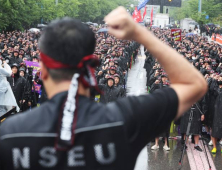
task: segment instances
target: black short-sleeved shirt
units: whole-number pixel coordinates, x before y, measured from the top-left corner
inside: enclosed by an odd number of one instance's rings
[[[175,92],[172,88],[158,90],[152,94],[135,97],[128,97],[106,105],[95,103],[83,96],[79,96],[78,118],[75,133],[75,145],[68,151],[58,151],[54,149],[55,141],[57,134],[59,116],[62,105],[67,95],[67,92],[63,92],[56,95],[50,100],[45,103],[40,107],[35,109],[30,112],[23,113],[10,117],[3,122],[0,128],[0,170],[26,169],[39,170],[44,169],[67,170],[133,170],[138,155],[142,148],[153,138],[166,129],[169,125],[176,115],[178,107],[178,98]]]

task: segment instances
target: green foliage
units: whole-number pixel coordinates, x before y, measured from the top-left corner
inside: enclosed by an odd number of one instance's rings
[[[221,18],[222,14],[221,8],[222,10],[222,4],[221,0],[202,0],[202,11],[200,14],[198,11],[198,0],[184,0],[186,1],[182,1],[182,7],[180,8],[175,8],[169,12],[171,17],[174,17],[175,20],[180,20],[186,18],[191,18],[198,22],[199,23],[204,24],[210,22],[219,23],[220,21],[220,20],[215,19],[217,18]],[[209,20],[206,20],[206,15],[209,15]]]
[[[21,29],[29,27],[30,25],[38,20],[39,12],[39,10],[38,5],[37,5],[35,0],[0,0],[1,7],[0,8],[0,29],[5,29],[9,27],[11,29]]]
[[[47,23],[54,19],[63,17],[68,16],[77,18],[84,22],[88,21],[102,23],[103,19],[107,14],[118,6],[123,6],[128,7],[132,4],[139,3],[134,0],[58,0],[58,4],[56,5],[54,0],[0,0],[0,30],[11,30],[20,29],[20,30],[32,27],[36,27],[37,24],[42,22]]]

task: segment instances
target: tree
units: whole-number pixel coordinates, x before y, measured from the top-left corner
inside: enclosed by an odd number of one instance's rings
[[[1,7],[0,8],[0,30],[13,30],[17,29],[21,30],[26,29],[32,27],[36,27],[37,24],[43,22],[47,23],[54,19],[63,17],[68,16],[77,18],[84,22],[89,21],[101,23],[103,22],[103,18],[111,11],[118,6],[123,6],[128,7],[132,4],[138,4],[138,2],[134,0],[59,0],[57,5],[55,4],[55,0],[0,0]]]
[[[218,22],[214,19],[216,18],[220,18],[220,16],[222,16],[221,10],[222,8],[222,4],[221,0],[202,0],[202,10],[200,14],[198,11],[198,1],[196,0],[185,0],[187,1],[182,1],[182,7],[180,8],[174,8],[174,10],[170,11],[170,16],[175,18],[176,20],[180,20],[186,18],[191,18],[198,22],[198,23],[202,23],[213,22],[213,21],[217,23]],[[206,15],[209,15],[209,20],[206,19]]]
[[[79,6],[79,16],[78,18],[82,20],[84,22],[88,21],[92,21],[97,18],[97,17],[101,15],[101,10],[99,8],[101,1],[99,0],[84,0],[84,2],[83,0]]]
[[[39,16],[39,10],[38,5],[37,5],[35,0],[0,0],[0,4],[2,5],[0,9],[0,29],[3,29],[8,28],[13,30],[16,29],[21,29],[29,27],[32,23],[38,20]]]
[[[74,17],[78,17],[79,15],[79,5],[81,4],[80,1],[76,0],[64,0],[62,4],[61,5],[63,6],[62,9],[65,13],[65,16]]]

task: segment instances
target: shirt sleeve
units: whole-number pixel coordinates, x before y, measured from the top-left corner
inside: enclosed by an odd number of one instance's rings
[[[123,117],[126,135],[128,140],[134,151],[139,152],[148,142],[161,133],[169,127],[171,122],[176,116],[178,108],[178,98],[176,92],[171,88],[165,88],[156,90],[153,94],[143,95],[136,97],[128,97],[124,99],[117,101],[117,106],[121,111]]]

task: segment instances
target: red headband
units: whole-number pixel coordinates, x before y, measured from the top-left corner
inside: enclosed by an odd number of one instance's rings
[[[42,61],[46,66],[47,68],[52,69],[68,68],[81,68],[83,67],[83,63],[86,61],[91,60],[89,59],[94,59],[97,58],[93,55],[89,55],[84,57],[76,67],[66,64],[64,64],[60,62],[53,59],[45,54],[41,52],[40,51],[40,56]]]

